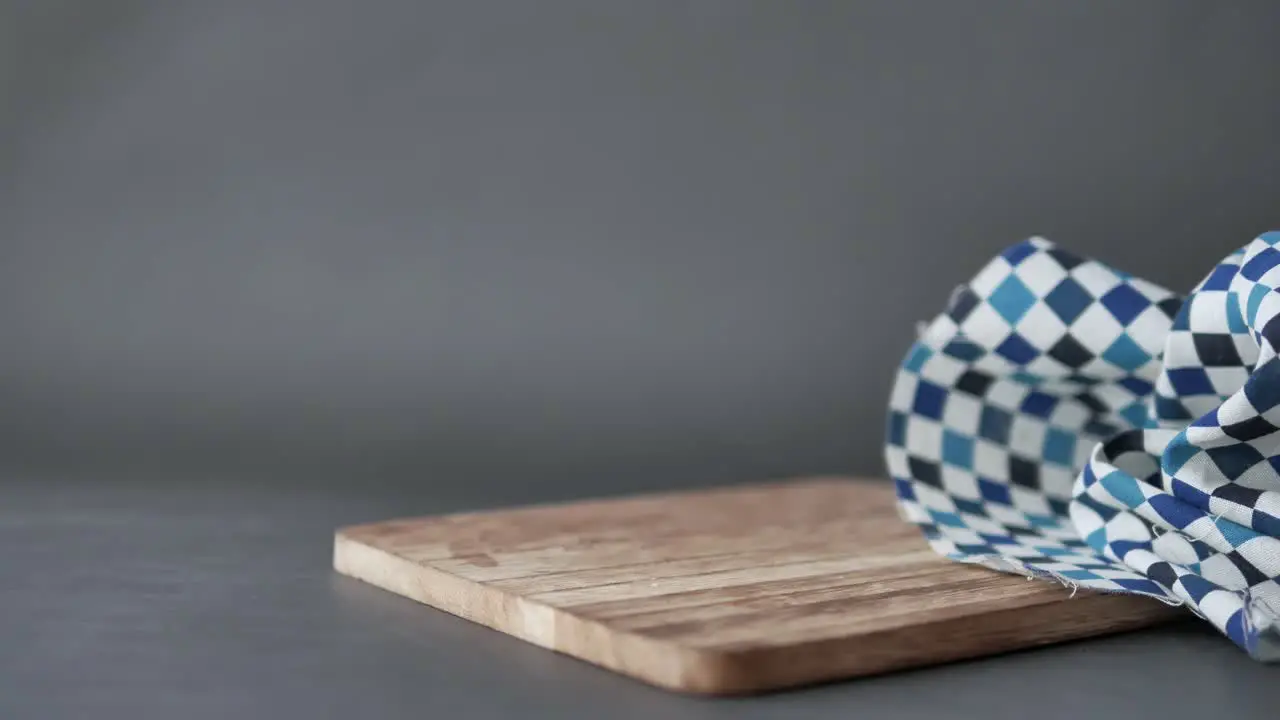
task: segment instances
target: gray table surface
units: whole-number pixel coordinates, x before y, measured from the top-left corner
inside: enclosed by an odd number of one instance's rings
[[[331,531],[339,525],[389,517],[603,494],[587,480],[533,486],[454,483],[445,487],[398,481],[288,483],[251,477],[218,478],[147,475],[112,479],[11,473],[4,477],[0,519],[0,718],[120,717],[249,718],[261,717],[780,718],[830,717],[1075,718],[1160,713],[1160,718],[1261,717],[1280,701],[1275,669],[1255,664],[1196,621],[1099,640],[747,699],[697,699],[664,692],[510,638],[332,573],[329,562]],[[635,483],[610,487],[610,493],[643,489]]]

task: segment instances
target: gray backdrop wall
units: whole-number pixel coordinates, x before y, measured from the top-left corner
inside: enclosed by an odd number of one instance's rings
[[[6,463],[256,471],[272,477],[397,475],[420,483],[529,482],[558,473],[659,484],[829,471],[880,473],[881,416],[892,371],[919,321],[939,311],[949,289],[1005,245],[1036,233],[1178,289],[1187,289],[1220,256],[1280,222],[1280,45],[1273,40],[1280,9],[1274,2],[820,2],[567,2],[34,2],[0,3],[0,449]]]

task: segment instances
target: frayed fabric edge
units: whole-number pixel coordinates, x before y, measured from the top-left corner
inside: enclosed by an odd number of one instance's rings
[[[1071,590],[1072,596],[1083,587],[1074,580],[1051,571],[1032,569],[997,555],[976,555],[962,557],[948,556],[948,559],[959,562],[979,565],[1008,574],[1020,575],[1029,580],[1052,580]],[[1186,607],[1194,613],[1196,611],[1184,601],[1171,598],[1167,596],[1131,590],[1114,590],[1103,588],[1087,588],[1088,592],[1119,595],[1138,595],[1151,598],[1171,607]]]
[[[1254,640],[1248,652],[1252,657],[1262,662],[1269,663],[1280,662],[1280,614],[1264,599],[1254,597],[1247,587],[1243,594],[1245,611],[1243,617],[1246,624],[1246,634]]]
[[[1247,624],[1246,634],[1255,640],[1249,654],[1256,660],[1267,663],[1280,662],[1280,615],[1264,599],[1254,597],[1247,589],[1243,593],[1244,619]],[[1029,581],[1036,580],[1054,581],[1071,591],[1070,599],[1083,587],[1078,582],[1050,571],[1032,569],[997,555],[975,555],[961,557],[947,556],[949,560],[983,566],[1003,573],[1022,576]],[[1127,595],[1137,595],[1151,598],[1168,606],[1185,608],[1194,615],[1203,618],[1200,612],[1186,601],[1146,592],[1100,588],[1087,588],[1091,592],[1104,594]]]

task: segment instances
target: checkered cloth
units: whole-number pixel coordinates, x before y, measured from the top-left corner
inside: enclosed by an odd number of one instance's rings
[[[889,405],[886,456],[904,518],[920,526],[934,550],[950,558],[1090,589],[1140,594],[1187,606],[1258,660],[1280,660],[1280,335],[1280,232],[1266,233],[1222,261],[1185,297],[1095,261],[1080,258],[1039,237],[1011,246],[952,294],[945,310],[923,329],[897,371]]]

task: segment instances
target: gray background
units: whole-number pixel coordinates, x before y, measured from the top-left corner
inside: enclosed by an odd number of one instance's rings
[[[1166,713],[1249,712],[1271,693],[1258,669],[1196,625],[740,704],[706,704],[659,694],[327,575],[327,534],[334,525],[400,514],[825,472],[880,473],[881,417],[893,368],[918,322],[939,311],[949,289],[1001,248],[1034,233],[1183,291],[1224,254],[1279,224],[1280,8],[1269,2],[601,2],[76,2],[0,2],[0,484],[0,603],[0,710],[5,717],[118,712],[194,717],[293,711],[421,717],[432,708],[549,717],[623,704],[640,716],[789,717],[862,711],[1025,716],[1027,684],[1050,683],[1041,715],[1143,705],[1169,676],[1160,663],[1211,664],[1205,691],[1173,700]],[[1080,697],[1070,682],[1100,688]]]

